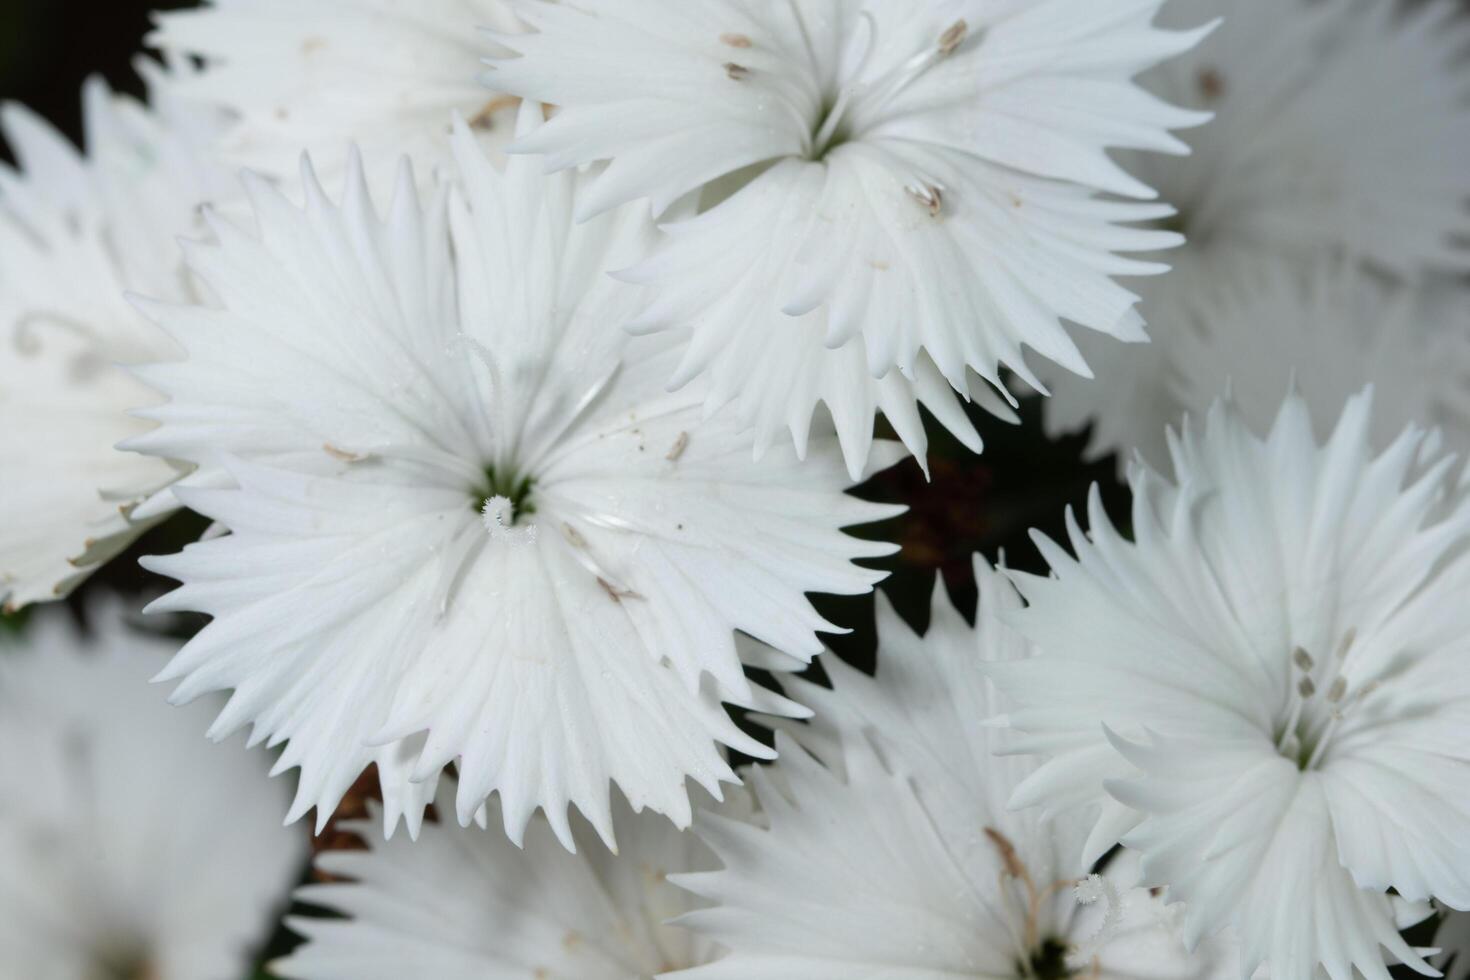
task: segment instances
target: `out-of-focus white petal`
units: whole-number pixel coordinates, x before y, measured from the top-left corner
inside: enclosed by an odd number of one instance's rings
[[[197,208],[229,191],[230,183],[211,161],[206,146],[221,120],[211,111],[175,104],[164,94],[173,76],[151,62],[139,61],[155,102],[152,109],[111,93],[98,78],[84,87],[85,150],[79,152],[46,124],[18,105],[0,106],[0,129],[19,163],[15,172],[0,166],[0,417],[0,598],[10,608],[60,597],[131,542],[157,515],[134,515],[135,508],[178,475],[169,463],[115,450],[116,444],[153,426],[126,413],[150,400],[150,392],[117,366],[168,356],[169,343],[152,332],[124,297],[136,290],[174,299],[199,296],[180,262],[176,237],[199,232]]]
[[[579,818],[572,823],[577,852],[568,854],[544,819],[533,819],[521,848],[495,829],[430,823],[418,841],[376,839],[367,823],[350,825],[366,842],[368,850],[327,852],[317,858],[317,868],[341,881],[301,888],[297,899],[341,914],[345,919],[296,917],[289,923],[308,940],[289,956],[270,965],[274,975],[293,980],[398,980],[405,977],[432,977],[436,980],[521,980],[529,975],[554,980],[628,980],[707,963],[720,954],[713,943],[668,922],[702,903],[667,880],[668,874],[713,868],[713,858],[698,838],[650,812],[635,813],[620,799],[612,807],[619,853],[610,854],[594,829]],[[720,810],[733,817],[749,811],[748,797],[737,790]],[[443,813],[452,809],[454,793],[447,780],[437,803]],[[491,820],[499,823],[498,805],[490,803]]]
[[[268,936],[305,859],[305,839],[280,825],[288,797],[283,786],[266,783],[264,760],[235,746],[212,746],[197,737],[212,709],[207,703],[173,710],[147,681],[165,662],[173,644],[129,630],[119,607],[93,605],[87,615],[94,635],[84,638],[57,612],[38,614],[17,648],[0,649],[0,868],[0,942],[8,975],[32,978],[143,976],[165,980],[235,980],[249,970],[249,954]]]

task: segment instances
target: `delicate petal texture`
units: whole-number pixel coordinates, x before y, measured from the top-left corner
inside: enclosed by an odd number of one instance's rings
[[[647,811],[636,814],[620,799],[612,810],[619,852],[613,856],[584,821],[574,821],[575,854],[567,853],[542,818],[532,820],[522,849],[495,830],[428,823],[419,840],[374,841],[366,825],[355,825],[370,850],[327,852],[317,859],[318,870],[351,881],[304,887],[297,898],[345,916],[347,921],[300,917],[289,923],[308,940],[290,956],[271,965],[273,974],[289,980],[401,980],[412,976],[443,980],[632,980],[709,962],[719,954],[714,944],[667,921],[703,903],[666,880],[669,873],[710,869],[716,862],[696,836]],[[732,816],[749,811],[748,797],[736,790],[723,809]],[[441,807],[452,808],[452,792],[441,792]]]
[[[414,833],[442,766],[456,761],[461,824],[498,790],[507,831],[516,840],[538,806],[566,844],[568,802],[610,836],[609,782],[618,784],[632,803],[689,822],[686,776],[717,794],[719,781],[735,779],[715,742],[768,755],[730,722],[722,701],[764,707],[772,698],[745,680],[734,629],[804,660],[820,650],[815,631],[829,628],[803,593],[864,594],[882,575],[852,561],[890,553],[891,546],[851,538],[839,529],[896,512],[842,494],[850,482],[830,432],[816,437],[804,466],[789,448],[754,466],[750,439],[719,418],[701,426],[701,393],[666,394],[661,381],[680,352],[672,337],[630,338],[617,326],[640,292],[602,274],[654,234],[645,208],[631,205],[577,226],[571,216],[584,178],[569,173],[546,179],[525,159],[497,174],[462,126],[455,139],[461,186],[422,209],[406,174],[385,219],[377,215],[357,170],[339,207],[309,178],[304,212],[257,182],[255,235],[220,223],[220,247],[193,250],[192,265],[220,299],[221,308],[159,307],[152,312],[188,354],[144,373],[171,401],[150,413],[162,425],[135,443],[150,452],[200,462],[224,454],[230,485],[179,491],[190,505],[233,532],[150,565],[183,583],[159,608],[200,610],[215,617],[169,667],[179,701],[216,688],[235,690],[214,731],[253,724],[255,737],[288,742],[281,764],[303,770],[294,817],[315,806],[320,824],[370,761],[383,776],[389,829],[404,815]],[[520,121],[528,127],[542,108],[528,104]],[[897,459],[885,444],[874,459]]]
[[[1185,930],[1191,941],[1233,923],[1248,972],[1265,962],[1273,976],[1308,976],[1320,965],[1332,978],[1387,978],[1383,955],[1429,969],[1400,939],[1388,888],[1414,903],[1433,897],[1460,909],[1470,901],[1470,676],[1458,666],[1470,651],[1470,614],[1462,598],[1470,584],[1470,502],[1451,485],[1449,459],[1434,461],[1413,429],[1375,457],[1371,443],[1371,397],[1351,399],[1326,444],[1317,446],[1306,401],[1290,395],[1266,438],[1255,436],[1232,403],[1217,404],[1203,425],[1170,442],[1178,488],[1141,466],[1133,472],[1132,542],[1115,531],[1094,495],[1086,534],[1069,518],[1072,556],[1050,540],[1039,539],[1054,576],[1015,575],[1028,605],[1012,619],[1041,653],[1031,660],[997,665],[990,674],[1015,705],[1006,716],[1019,749],[1050,756],[1013,796],[1013,804],[1064,808],[1109,794],[1136,814],[1122,842],[1139,853],[1147,884],[1167,886],[1170,899],[1186,903]]]
[[[10,103],[0,108],[0,131],[19,163],[16,172],[0,166],[0,418],[0,597],[10,608],[61,596],[129,543],[147,524],[132,509],[176,474],[168,463],[114,450],[116,443],[151,426],[125,414],[152,396],[115,365],[157,358],[169,349],[126,302],[124,291],[137,290],[177,299],[193,295],[174,240],[197,227],[195,209],[226,186],[203,152],[217,117],[168,100],[162,70],[146,60],[138,63],[156,97],[154,110],[110,93],[98,78],[83,87],[85,155],[25,108]]]
[[[236,120],[220,140],[220,150],[239,165],[281,178],[293,178],[302,152],[309,152],[322,175],[335,177],[345,169],[351,147],[358,146],[369,162],[374,189],[391,187],[392,162],[406,153],[427,179],[440,164],[450,164],[443,137],[453,111],[471,121],[488,151],[498,153],[513,133],[516,100],[488,92],[476,81],[486,41],[480,29],[515,30],[517,25],[505,0],[211,0],[201,7],[155,15],[158,26],[148,43],[177,54],[204,58],[206,69],[180,86],[181,95],[229,108]]]
[[[1223,24],[1197,48],[1143,76],[1143,84],[1162,98],[1215,113],[1212,123],[1185,134],[1193,152],[1185,159],[1126,153],[1121,160],[1180,210],[1174,222],[1190,243],[1170,256],[1175,272],[1137,285],[1154,349],[1143,349],[1086,331],[1071,332],[1096,377],[1089,380],[1034,364],[1053,396],[1043,407],[1050,432],[1068,432],[1092,425],[1091,449],[1099,455],[1118,451],[1121,471],[1135,448],[1158,466],[1167,458],[1161,435],[1185,409],[1201,410],[1224,390],[1200,391],[1181,401],[1172,380],[1178,371],[1209,371],[1197,338],[1214,334],[1208,352],[1235,366],[1233,384],[1253,392],[1254,374],[1262,371],[1271,396],[1256,407],[1242,390],[1241,404],[1256,421],[1279,401],[1280,353],[1308,357],[1283,366],[1296,369],[1315,418],[1336,413],[1346,393],[1373,379],[1386,394],[1382,424],[1443,422],[1437,413],[1408,415],[1462,382],[1434,369],[1426,382],[1400,373],[1420,367],[1403,362],[1430,351],[1398,345],[1443,323],[1463,329],[1463,308],[1446,321],[1432,296],[1408,328],[1374,294],[1376,285],[1346,285],[1350,293],[1329,297],[1317,279],[1325,262],[1360,262],[1414,285],[1436,272],[1460,272],[1470,261],[1470,39],[1470,22],[1453,0],[1171,0],[1162,14],[1165,24],[1190,25],[1212,16],[1223,16]],[[1301,296],[1313,300],[1302,327],[1270,321],[1265,302],[1289,300],[1281,288],[1290,267],[1305,282]],[[1361,359],[1391,352],[1368,376],[1360,376]],[[1259,320],[1245,334],[1232,334],[1246,310]],[[1347,314],[1338,326],[1319,318],[1330,311]],[[1343,346],[1339,355],[1321,349],[1332,342]]]
[[[920,639],[884,604],[879,608],[880,674],[876,681],[826,657],[835,691],[796,681],[794,694],[820,706],[815,727],[788,729],[826,761],[825,767],[800,747],[783,750],[781,763],[753,780],[767,827],[710,816],[695,825],[725,865],[721,871],[678,876],[677,882],[716,903],[680,920],[730,948],[729,956],[686,975],[721,980],[878,980],[932,980],[967,977],[1022,977],[1022,963],[1033,964],[1039,976],[1058,976],[1063,963],[1098,977],[1201,978],[1211,975],[1217,961],[1203,954],[1189,958],[1163,904],[1132,884],[1137,870],[1122,862],[1084,885],[1097,894],[1078,892],[1075,882],[1090,870],[1082,852],[1089,821],[1072,814],[1056,820],[1006,809],[1011,790],[1036,764],[1017,757],[994,757],[1002,733],[979,722],[998,707],[984,665],[1029,656],[1028,646],[999,619],[1020,604],[1012,586],[987,566],[976,563],[981,595],[978,626],[972,629],[937,590],[929,633]],[[1023,883],[1006,869],[1022,866],[1039,892],[1033,913]]]
[[[1067,432],[1093,423],[1090,450],[1098,455],[1119,450],[1122,471],[1134,449],[1155,467],[1167,463],[1166,427],[1178,424],[1185,413],[1201,416],[1214,400],[1229,390],[1250,426],[1264,431],[1292,383],[1308,404],[1315,431],[1326,433],[1349,397],[1370,382],[1393,397],[1381,399],[1373,421],[1372,444],[1383,448],[1409,423],[1439,426],[1449,446],[1462,453],[1470,447],[1470,288],[1445,276],[1417,289],[1361,273],[1360,268],[1333,260],[1290,264],[1263,253],[1218,249],[1182,250],[1172,274],[1150,282],[1142,291],[1154,342],[1144,349],[1103,338],[1079,340],[1097,370],[1097,379],[1079,384],[1060,380],[1045,408],[1049,429]]]
[[[552,169],[607,160],[581,205],[582,217],[645,196],[660,215],[698,195],[706,212],[672,224],[651,257],[626,275],[658,287],[658,296],[638,321],[645,330],[692,326],[696,337],[674,381],[708,373],[716,403],[735,399],[740,417],[769,441],[787,427],[799,446],[818,402],[832,412],[854,471],[863,466],[874,407],[888,415],[913,453],[923,453],[922,433],[910,436],[918,402],[958,420],[944,422],[976,445],[937,379],[968,395],[974,375],[998,387],[1003,365],[1022,371],[1023,345],[1079,373],[1087,370],[1059,319],[1120,336],[1137,337],[1132,295],[1111,277],[1157,273],[1165,267],[1122,257],[1178,243],[1177,234],[1128,225],[1173,213],[1163,205],[1099,199],[1095,191],[1148,199],[1154,193],[1111,161],[1108,148],[1180,152],[1170,129],[1198,124],[1208,116],[1174,108],[1134,86],[1133,75],[1195,44],[1202,31],[1166,32],[1151,26],[1162,0],[1097,4],[1089,0],[934,0],[911,6],[855,0],[809,0],[754,5],[733,0],[601,0],[577,5],[525,0],[515,10],[534,32],[497,37],[516,56],[491,58],[490,86],[559,105],[552,119],[513,148],[543,154]]]
[[[160,980],[239,980],[276,918],[305,860],[305,840],[279,825],[289,797],[283,786],[266,784],[264,760],[235,746],[213,746],[198,739],[197,728],[211,712],[205,703],[184,710],[170,708],[147,679],[161,667],[172,644],[130,631],[119,608],[93,606],[89,617],[97,634],[85,640],[56,612],[37,616],[18,647],[0,648],[0,879],[0,939],[6,977],[46,980],[140,976]]]

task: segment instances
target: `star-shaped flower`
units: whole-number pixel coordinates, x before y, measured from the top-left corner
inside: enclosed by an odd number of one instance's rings
[[[538,806],[567,845],[569,802],[611,840],[610,781],[633,802],[688,824],[687,776],[712,791],[734,776],[715,743],[769,756],[730,721],[722,701],[779,711],[799,710],[746,680],[734,633],[739,629],[787,653],[759,652],[759,666],[788,666],[820,650],[815,630],[831,630],[803,593],[866,593],[883,574],[852,563],[895,550],[840,531],[899,511],[843,495],[850,482],[831,435],[816,437],[805,465],[789,450],[752,464],[750,438],[719,418],[702,425],[699,393],[667,394],[661,382],[681,351],[675,337],[629,338],[618,324],[641,296],[602,272],[643,248],[655,232],[644,206],[627,206],[580,225],[571,218],[586,178],[572,173],[545,178],[525,159],[497,174],[462,123],[454,140],[460,185],[423,209],[407,173],[385,218],[374,210],[360,169],[352,171],[342,205],[332,204],[308,173],[304,211],[258,180],[252,183],[258,234],[217,222],[220,246],[192,248],[190,263],[218,299],[220,307],[156,306],[149,311],[187,354],[143,373],[170,401],[147,414],[161,424],[134,445],[170,458],[223,463],[232,485],[175,492],[232,532],[148,565],[183,582],[158,608],[199,610],[215,617],[165,672],[181,702],[207,690],[235,689],[214,733],[253,723],[255,740],[288,741],[280,766],[302,768],[293,818],[316,806],[319,826],[367,764],[377,763],[390,830],[402,814],[414,833],[443,766],[457,764],[459,821],[468,822],[491,792],[499,791],[507,831],[516,840]],[[543,109],[527,104],[519,125],[531,127]],[[891,444],[874,453],[875,464],[899,458]]]
[[[715,903],[678,920],[729,948],[729,956],[679,976],[707,980],[836,980],[858,976],[902,980],[946,978],[1204,978],[1218,965],[1213,955],[1188,956],[1162,902],[1132,883],[1137,871],[1120,861],[1096,876],[1082,853],[1089,822],[1074,813],[1053,818],[1007,810],[1008,795],[1036,766],[1028,760],[997,755],[1002,733],[981,723],[996,710],[995,693],[982,671],[986,664],[1031,656],[1031,650],[1001,619],[1020,604],[1013,587],[987,565],[975,563],[981,594],[976,627],[970,627],[937,589],[928,634],[920,638],[880,601],[878,678],[869,678],[829,656],[823,660],[835,690],[795,681],[795,693],[818,706],[816,725],[797,734],[827,765],[790,744],[779,764],[752,777],[763,817],[760,825],[702,813],[695,826],[724,864],[722,870],[676,876],[674,881]]]
[[[200,741],[197,728],[212,712],[204,702],[183,710],[170,708],[148,682],[176,645],[128,629],[119,606],[92,605],[87,616],[95,633],[85,638],[54,610],[34,617],[20,641],[0,636],[0,869],[0,940],[6,976],[20,978],[146,978],[150,980],[237,980],[249,969],[249,957],[266,937],[305,861],[305,840],[279,825],[290,794],[263,779],[267,767],[260,756]]]
[[[150,398],[148,390],[116,366],[165,356],[170,348],[122,297],[130,289],[179,300],[196,294],[179,258],[176,237],[197,227],[197,205],[218,195],[229,184],[205,151],[220,120],[216,114],[170,100],[167,72],[143,59],[137,67],[150,84],[152,109],[111,93],[98,78],[83,87],[84,154],[25,108],[12,104],[0,108],[0,129],[19,163],[15,171],[0,166],[0,452],[0,597],[10,609],[62,596],[130,543],[170,503],[135,512],[144,501],[178,475],[169,463],[115,450],[116,443],[151,426],[125,413]]]
[[[1040,652],[1030,660],[998,664],[988,671],[1015,707],[1006,715],[1018,750],[1049,757],[1016,791],[1012,804],[1060,811],[1110,798],[1088,850],[1099,854],[1117,839],[1139,854],[1147,885],[1167,887],[1169,900],[1184,903],[1183,927],[1191,943],[1229,924],[1240,939],[1245,976],[1264,963],[1272,976],[1389,977],[1384,955],[1427,973],[1430,967],[1400,938],[1404,903],[1436,899],[1461,910],[1470,900],[1470,720],[1470,623],[1463,595],[1470,584],[1470,504],[1451,478],[1452,458],[1435,458],[1412,428],[1377,455],[1371,445],[1371,396],[1351,399],[1331,436],[1319,447],[1304,399],[1288,397],[1267,437],[1257,437],[1230,403],[1217,404],[1202,427],[1171,440],[1175,483],[1141,467],[1133,472],[1132,541],[1115,530],[1094,494],[1086,534],[1069,518],[1072,554],[1039,537],[1051,576],[1015,575],[1028,606],[1012,619]]]
[[[750,4],[732,0],[600,2],[575,4],[523,2],[515,10],[534,32],[496,38],[518,56],[492,60],[491,86],[559,106],[549,123],[511,149],[544,154],[551,169],[609,160],[578,209],[581,218],[640,197],[672,220],[654,254],[621,275],[659,288],[635,321],[638,330],[693,327],[694,340],[672,377],[675,386],[706,374],[712,404],[732,403],[766,446],[787,429],[800,449],[818,403],[827,404],[854,474],[866,460],[875,409],[882,411],[915,455],[924,454],[921,403],[975,450],[980,442],[946,389],[950,387],[1003,413],[1001,366],[1029,375],[1020,357],[1023,344],[1079,373],[1088,370],[1058,320],[1126,337],[1141,337],[1130,294],[1112,276],[1157,273],[1166,267],[1122,256],[1180,242],[1173,232],[1129,226],[1173,213],[1164,205],[1098,197],[1096,191],[1145,200],[1154,193],[1109,160],[1109,147],[1181,152],[1169,129],[1198,124],[1208,116],[1171,107],[1132,85],[1133,75],[1195,44],[1204,31],[1165,32],[1150,24],[1162,0],[1013,2],[938,0],[916,4],[822,0]]]

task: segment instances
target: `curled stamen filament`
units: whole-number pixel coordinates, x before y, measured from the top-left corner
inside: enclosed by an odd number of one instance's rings
[[[1039,889],[1029,870],[1009,838],[994,828],[986,827],[984,833],[1000,854],[1002,861],[1002,870],[998,878],[1004,895],[1007,879],[1020,881],[1026,893],[1026,902],[1022,961],[1027,963],[1030,954],[1039,948],[1041,911],[1044,902],[1063,889],[1079,885],[1075,879],[1058,879]]]

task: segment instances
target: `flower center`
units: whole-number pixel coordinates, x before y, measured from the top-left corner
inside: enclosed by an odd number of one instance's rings
[[[839,85],[836,94],[827,100],[812,131],[807,154],[808,159],[819,162],[833,149],[852,139],[855,133],[870,125],[892,99],[961,46],[969,35],[968,23],[962,19],[955,22],[940,35],[934,44],[925,48],[880,78],[865,82],[863,76],[879,44],[877,21],[868,11],[860,13],[859,36],[855,41],[860,47],[853,66]],[[798,12],[798,23],[805,35],[807,29]]]
[[[1031,954],[1029,964],[1017,964],[1021,969],[1021,975],[1039,980],[1065,980],[1075,975],[1075,971],[1066,963],[1067,951],[1067,944],[1053,937],[1046,937]]]
[[[1294,648],[1291,654],[1292,684],[1286,718],[1276,734],[1276,751],[1305,771],[1314,770],[1321,766],[1341,722],[1346,714],[1377,689],[1377,682],[1368,682],[1351,691],[1343,669],[1356,637],[1356,630],[1348,629],[1331,658],[1321,664],[1301,646]]]
[[[1094,940],[1102,939],[1116,914],[1116,895],[1095,874],[1080,881],[1060,878],[1040,888],[1010,839],[994,828],[986,827],[983,833],[1001,857],[1002,867],[999,883],[1003,904],[1007,908],[1017,952],[1015,963],[1019,980],[1065,980],[1083,973],[1074,965],[1079,958],[1088,959],[1083,952],[1064,939],[1042,933],[1043,910],[1047,901],[1064,890],[1075,889],[1076,900],[1083,905],[1102,900],[1107,903],[1103,925]],[[1093,972],[1096,968],[1096,958],[1091,957]],[[1018,913],[1020,921],[1017,935],[1016,920]],[[1020,893],[1014,888],[1013,884],[1020,884]]]
[[[484,480],[476,496],[479,512],[485,513],[492,508],[504,518],[506,527],[514,526],[518,521],[535,513],[535,503],[532,493],[535,483],[533,477],[519,474],[510,469],[487,466],[484,472]]]
[[[486,531],[492,539],[519,542],[533,542],[536,538],[537,526],[527,519],[536,511],[533,495],[534,479],[509,471],[499,471],[493,467],[487,467],[485,472],[486,480],[473,499],[478,501],[478,510]]]

